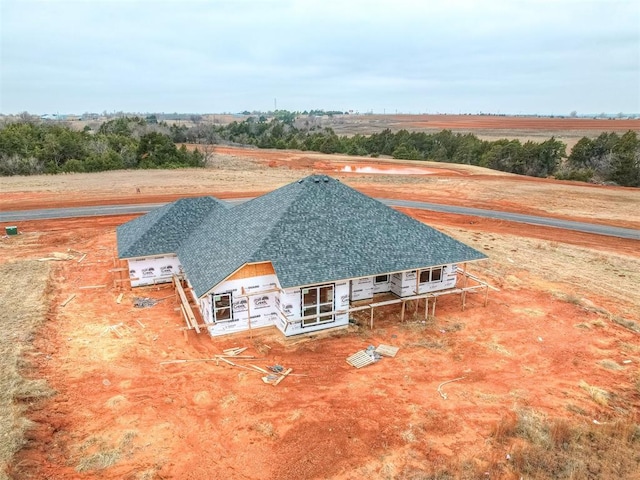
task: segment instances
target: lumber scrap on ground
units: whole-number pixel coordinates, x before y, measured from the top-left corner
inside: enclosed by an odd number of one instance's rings
[[[76,295],[75,293],[71,295],[61,304],[61,307],[64,307],[76,297]]]
[[[283,372],[281,376],[273,383],[273,386],[277,386],[282,380],[292,372],[292,368],[288,368],[287,370]]]

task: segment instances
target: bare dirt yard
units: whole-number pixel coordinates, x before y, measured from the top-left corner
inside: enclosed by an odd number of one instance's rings
[[[425,317],[424,304],[410,305],[403,323],[397,304],[376,311],[374,330],[368,328],[368,316],[354,316],[354,324],[344,331],[287,341],[274,329],[218,339],[181,331],[183,324],[170,286],[120,291],[113,283],[116,226],[134,217],[123,216],[18,222],[21,235],[1,239],[0,254],[3,275],[3,298],[46,306],[46,319],[34,334],[15,337],[34,346],[17,368],[29,380],[44,379],[54,392],[16,400],[32,423],[22,449],[6,463],[10,479],[212,479],[288,479],[619,478],[640,478],[640,291],[640,242],[477,218],[404,209],[406,213],[486,253],[488,260],[474,264],[469,270],[500,290],[490,292],[485,307],[483,294],[468,295],[464,312],[456,295],[439,298],[435,317]],[[0,210],[16,210],[59,206],[166,201],[186,195],[213,195],[225,198],[255,196],[314,172],[328,173],[369,195],[490,208],[639,228],[639,190],[526,178],[465,166],[364,159],[297,152],[218,148],[208,169],[1,178]],[[277,364],[294,370],[277,387],[263,383],[258,372],[207,360],[231,347],[247,347],[248,362],[263,368]],[[400,347],[397,356],[357,370],[344,360],[358,350],[382,343]],[[47,288],[39,284],[40,300],[30,297],[21,272],[46,263]],[[134,297],[152,297],[159,302],[150,308],[134,308]],[[8,325],[15,317],[4,314],[1,321]],[[372,173],[391,169],[393,174]]]

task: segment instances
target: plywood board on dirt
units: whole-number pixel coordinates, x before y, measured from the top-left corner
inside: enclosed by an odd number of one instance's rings
[[[375,350],[375,352],[383,356],[388,357],[395,357],[398,351],[399,351],[399,347],[392,346],[383,344],[380,344]]]
[[[363,350],[361,350],[348,357],[346,360],[349,364],[358,369],[371,364],[374,363],[374,359],[368,354]]]

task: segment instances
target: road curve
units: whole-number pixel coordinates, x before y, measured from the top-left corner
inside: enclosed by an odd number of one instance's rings
[[[415,201],[379,198],[378,200],[391,207],[401,207],[488,218],[556,228],[627,239],[640,240],[640,230],[552,218],[499,211],[447,205]],[[0,223],[15,223],[20,221],[99,216],[137,214],[145,213],[164,204],[165,203],[145,203],[130,205],[113,205],[44,209],[0,212]],[[228,203],[237,204],[250,200],[250,198],[225,199]]]

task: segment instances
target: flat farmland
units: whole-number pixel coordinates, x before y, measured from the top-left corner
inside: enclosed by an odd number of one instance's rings
[[[617,132],[621,134],[629,130],[640,132],[640,119],[616,119],[557,117],[484,115],[448,115],[444,114],[432,115],[376,115],[357,115],[339,116],[319,120],[321,127],[330,126],[336,133],[345,135],[378,133],[387,128],[395,132],[402,129],[410,131],[423,131],[429,133],[436,133],[445,129],[464,134],[471,133],[484,140],[494,141],[503,138],[539,142],[555,137],[567,144],[567,154],[581,137],[596,138],[601,132]]]

